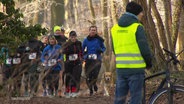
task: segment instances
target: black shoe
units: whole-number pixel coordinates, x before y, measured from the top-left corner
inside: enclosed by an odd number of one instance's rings
[[[98,89],[97,85],[94,85],[94,91],[97,92],[98,90]]]
[[[93,94],[93,92],[90,92],[90,96],[94,95]]]
[[[93,94],[93,90],[91,88],[90,90],[90,96],[94,95]]]

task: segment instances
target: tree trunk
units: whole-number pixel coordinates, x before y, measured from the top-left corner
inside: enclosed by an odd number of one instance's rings
[[[147,2],[146,0],[142,0],[140,3],[142,6],[144,10],[145,11],[143,11],[146,16],[144,16],[142,20],[144,20],[141,22],[143,22],[145,29],[148,35],[147,34],[148,40],[148,42],[151,44],[152,52],[153,53],[155,58],[153,59],[155,59],[154,62],[155,63],[157,64],[154,64],[154,68],[155,70],[153,71],[156,71],[156,69],[160,69],[162,66],[158,64],[161,64],[162,61],[163,63],[164,57],[161,47],[160,47],[158,35],[156,31],[155,32],[156,28],[156,27],[152,17],[151,14],[151,3],[149,3],[150,5],[148,6],[147,7]]]
[[[74,9],[75,13],[74,12],[75,16],[74,15],[75,18],[75,22],[78,24],[77,20],[78,22],[78,10],[79,4],[79,0],[76,0],[74,4],[72,5],[74,5]]]
[[[116,12],[116,8],[115,1],[113,0],[111,0],[110,4],[111,6],[111,10],[110,8],[111,12],[111,15],[113,23],[114,24],[116,24],[118,20],[117,13]]]
[[[74,4],[75,6],[74,0],[65,0],[65,24],[68,29],[72,28],[72,26],[73,28],[75,23],[76,23],[75,19],[75,15],[74,11],[75,13],[74,7],[75,9]]]
[[[110,48],[109,40],[108,25],[107,19],[108,13],[107,15],[108,10],[107,6],[108,8],[108,5],[107,0],[101,0],[102,14],[102,33],[105,38],[106,52],[105,53],[104,60],[110,60],[111,56],[110,57],[110,52],[109,48]],[[110,68],[109,70],[110,66],[109,61],[104,61],[105,69],[106,71],[110,71]]]
[[[163,0],[165,12],[165,23],[166,35],[168,47],[168,50],[173,51],[174,51],[174,49],[171,37],[172,37],[172,20],[171,5],[171,1],[169,0]]]
[[[64,0],[64,2],[65,6],[64,4],[65,11],[65,26],[68,27],[69,27],[69,25],[66,21],[69,21],[69,10],[68,6],[69,4],[69,0]]]
[[[34,15],[32,20],[31,21],[31,25],[35,25],[36,24],[40,22],[38,22],[39,20],[39,13],[41,12],[36,12],[32,15]],[[39,5],[37,1],[35,4],[34,2],[34,9],[35,7],[37,11],[38,9],[38,7]]]
[[[180,25],[179,28],[180,26],[179,30],[177,44],[178,42],[178,51],[180,51],[184,49],[184,40],[183,42],[184,38],[184,30],[183,32],[184,28],[184,8],[183,6],[181,13],[180,21]],[[181,54],[179,58],[180,62],[181,62],[181,66],[180,70],[184,70],[184,54]]]
[[[44,2],[44,8],[45,8],[43,12],[44,13],[42,19],[43,17],[43,22],[42,23],[44,27],[49,28],[50,28],[51,22],[50,24],[51,16],[51,10],[50,12],[51,8],[50,6],[51,4],[47,2]]]
[[[65,15],[64,6],[64,0],[55,0],[51,7],[51,29],[52,27],[53,29],[54,25],[59,25],[59,26],[63,25],[64,21],[64,13]]]
[[[174,46],[174,50],[176,47],[176,43],[178,36],[179,27],[179,23],[182,23],[179,21],[180,17],[182,8],[181,9],[182,1],[180,0],[176,0],[174,4],[175,4],[173,11],[174,9],[174,11],[172,19],[173,17],[173,21],[172,25],[173,23],[172,30],[173,28],[172,41]]]
[[[155,2],[154,1],[156,0],[150,0],[150,2],[151,8],[155,17],[156,18],[158,31],[160,38],[161,41],[160,41],[162,44],[164,48],[168,49],[167,41],[166,38],[167,40],[165,33],[165,29],[160,15],[156,6]]]
[[[91,14],[92,20],[91,21],[89,19],[89,23],[90,21],[93,26],[94,25],[96,25],[96,19],[95,12],[93,7],[92,0],[88,0],[88,6]]]
[[[74,4],[74,0],[70,0],[69,5],[69,20],[71,21],[71,25],[75,24],[76,23],[75,18],[75,13],[73,12],[75,12],[74,8],[75,2]],[[68,21],[67,20],[67,22],[68,22]]]
[[[15,2],[14,1],[10,1],[6,4],[5,5],[5,9],[7,10],[2,10],[8,14],[11,14],[12,12],[12,8],[14,8],[15,4]],[[4,9],[4,8],[3,7],[3,9]]]

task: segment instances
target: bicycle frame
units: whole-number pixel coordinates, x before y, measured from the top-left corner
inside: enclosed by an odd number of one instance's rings
[[[181,54],[184,50],[181,51],[181,53],[180,51],[178,55],[175,54],[165,49],[163,50],[168,53],[170,54],[168,55],[172,57],[170,59],[166,61],[166,68],[165,70],[154,74],[145,78],[144,80],[144,84],[143,87],[144,85],[143,94],[143,102],[141,103],[146,104],[146,83],[145,85],[146,80],[148,80],[162,75],[166,75],[165,76],[160,83],[156,90],[154,91],[153,92],[149,98],[149,99],[158,91],[163,88],[164,88],[164,85],[167,84],[166,88],[168,88],[168,94],[167,92],[168,96],[168,104],[173,104],[173,93],[171,93],[173,90],[173,84],[170,78],[170,75],[169,64],[172,60],[175,66],[179,61],[177,60],[177,56],[179,56],[179,54]]]
[[[148,80],[162,75],[166,74],[166,71],[162,71],[158,73],[157,73],[145,78],[144,80],[144,84],[143,87],[144,85],[143,94],[143,104],[146,104],[146,83],[145,85],[146,80]],[[164,85],[166,81],[166,79],[165,77],[157,88],[157,90],[153,92],[151,96],[157,91],[162,88],[163,88]]]

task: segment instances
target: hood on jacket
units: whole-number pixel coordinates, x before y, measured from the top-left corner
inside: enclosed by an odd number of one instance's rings
[[[97,34],[95,36],[91,37],[88,35],[87,38],[89,41],[95,38],[99,39],[100,41],[104,42],[104,39]]]
[[[133,23],[139,23],[137,16],[131,13],[127,12],[123,14],[120,18],[118,22],[118,25],[122,27],[126,27],[131,25]]]

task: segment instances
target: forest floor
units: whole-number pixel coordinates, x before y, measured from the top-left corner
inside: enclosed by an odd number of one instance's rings
[[[25,100],[18,98],[20,99],[14,100],[0,99],[1,103],[0,101],[0,104],[97,104],[95,103],[102,104],[113,104],[113,96],[107,97],[102,96],[98,95],[95,95],[91,97],[85,97],[69,98],[62,98],[56,97],[52,98],[44,97],[34,97],[29,100],[23,99]]]
[[[85,86],[81,86],[80,95],[78,97],[74,98],[65,98],[64,96],[62,97],[46,97],[38,96],[30,98],[31,97],[17,97],[5,98],[7,97],[1,98],[0,96],[0,104],[98,104],[96,103],[101,104],[113,104],[114,100],[114,89],[113,87],[111,91],[110,92],[110,96],[103,96],[103,90],[101,86],[99,84],[99,89],[97,93],[96,93],[91,96],[89,96],[89,92],[86,85],[84,83],[83,85]]]
[[[111,87],[110,96],[103,96],[103,84],[102,86],[99,82],[98,84],[99,88],[98,93],[94,94],[93,96],[89,96],[89,92],[85,83],[84,82],[81,86],[80,94],[81,95],[75,98],[56,97],[44,97],[38,96],[30,98],[26,97],[9,98],[5,97],[0,97],[0,104],[113,104],[114,100],[114,86],[112,89]],[[146,98],[148,102],[148,98],[151,94],[153,90],[154,91],[158,85],[161,80],[160,79],[162,78],[156,78],[158,79],[151,80],[147,82],[146,83],[146,92],[147,90],[146,97]],[[184,104],[184,99],[184,95],[182,95],[183,97],[179,97],[181,98],[177,99],[179,103],[174,103],[177,104]],[[164,103],[157,103],[160,104],[166,104]],[[183,80],[182,83],[183,84],[184,84]]]

